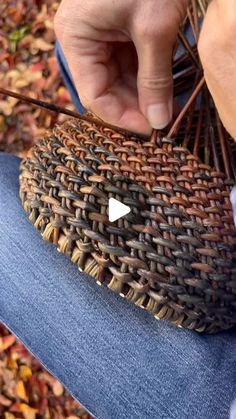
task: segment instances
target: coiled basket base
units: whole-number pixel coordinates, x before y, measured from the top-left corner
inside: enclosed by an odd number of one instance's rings
[[[66,253],[77,266],[95,278],[99,284],[105,284],[114,291],[150,312],[158,319],[167,319],[176,325],[202,332],[214,333],[234,326],[236,322],[236,236],[230,199],[230,192],[234,183],[223,174],[200,162],[199,158],[170,139],[153,138],[148,141],[116,132],[111,129],[77,119],[71,119],[56,128],[33,147],[27,158],[22,161],[20,171],[20,195],[23,206],[29,215],[29,219],[40,232],[43,238],[55,244],[60,252]],[[132,210],[129,214],[113,223],[108,220],[108,198],[114,198],[129,206]]]

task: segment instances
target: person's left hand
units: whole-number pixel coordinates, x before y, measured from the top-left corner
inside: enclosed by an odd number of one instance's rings
[[[221,119],[225,127],[236,141],[236,96],[235,92],[236,86],[236,0],[212,0],[209,6],[204,20],[199,42],[198,48],[204,71],[206,81],[213,98]]]

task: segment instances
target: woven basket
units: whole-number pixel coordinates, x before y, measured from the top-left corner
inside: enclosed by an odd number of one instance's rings
[[[57,126],[33,147],[27,158],[22,161],[20,169],[20,195],[23,206],[31,221],[45,239],[56,245],[59,251],[68,255],[78,268],[94,277],[98,284],[104,284],[117,293],[150,312],[158,319],[167,319],[178,326],[211,333],[230,328],[236,324],[236,233],[230,200],[230,193],[235,181],[234,157],[235,145],[223,129],[205,86],[201,84],[202,90],[192,95],[186,111],[173,127],[167,137],[154,132],[150,139],[128,134],[82,118],[70,119],[61,126]],[[131,212],[113,223],[108,221],[108,202],[111,197],[131,207]],[[181,85],[186,87],[186,73],[181,72],[181,77],[175,79],[175,89],[179,90]],[[180,65],[189,67],[189,54],[174,64],[175,70]],[[196,84],[196,70],[187,78]]]
[[[215,332],[232,326],[236,321],[236,239],[229,194],[234,182],[227,179],[225,175],[202,163],[186,149],[175,144],[173,140],[166,138],[146,142],[124,136],[111,130],[77,120],[69,120],[60,127],[56,127],[53,132],[34,146],[31,157],[21,162],[20,194],[23,205],[35,227],[40,230],[43,238],[55,244],[61,252],[66,253],[78,267],[121,295],[154,314],[158,319],[168,319],[176,324],[199,331]],[[108,200],[112,197],[131,207],[131,213],[114,223],[108,222]]]

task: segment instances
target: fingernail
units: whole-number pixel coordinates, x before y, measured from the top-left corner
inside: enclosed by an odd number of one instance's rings
[[[160,130],[166,127],[170,121],[171,117],[168,104],[162,103],[158,104],[153,104],[148,106],[147,111],[147,118],[149,122],[153,129],[154,128]]]

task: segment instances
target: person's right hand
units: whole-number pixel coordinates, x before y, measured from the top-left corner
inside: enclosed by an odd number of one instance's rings
[[[199,53],[203,65],[205,77],[208,87],[212,95],[222,121],[230,134],[236,141],[236,0],[212,0],[208,8],[201,33],[199,44]]]
[[[63,50],[83,105],[107,122],[141,133],[150,133],[152,128],[162,129],[169,123],[172,117],[173,100],[172,55],[180,24],[186,14],[188,0],[62,0],[55,19],[55,31]]]

